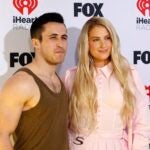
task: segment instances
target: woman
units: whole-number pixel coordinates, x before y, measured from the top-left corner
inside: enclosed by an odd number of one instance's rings
[[[150,125],[148,107],[148,100],[145,93],[144,87],[140,80],[137,72],[133,66],[129,65],[128,61],[120,54],[120,44],[118,36],[112,24],[106,18],[101,18],[93,17],[86,22],[81,31],[78,43],[78,54],[79,58],[77,67],[67,70],[64,81],[70,97],[69,118],[70,119],[69,126],[70,150],[148,150],[149,143]]]

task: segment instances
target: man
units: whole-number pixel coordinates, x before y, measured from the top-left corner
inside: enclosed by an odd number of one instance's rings
[[[5,84],[1,91],[0,96],[0,150],[64,150],[68,150],[67,125],[67,118],[68,102],[66,93],[63,85],[56,73],[57,65],[63,62],[67,47],[67,31],[64,22],[63,18],[60,14],[56,13],[46,13],[36,19],[31,26],[30,30],[32,43],[35,50],[35,57],[33,61],[29,64],[17,71]],[[10,140],[10,136],[12,133],[15,140],[14,149]]]

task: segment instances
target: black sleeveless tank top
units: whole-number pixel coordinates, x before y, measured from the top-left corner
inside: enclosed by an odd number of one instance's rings
[[[29,110],[25,111],[23,111],[17,127],[14,134],[16,138],[16,141],[14,146],[14,150],[69,150],[68,146],[67,125],[68,102],[68,98],[63,84],[61,81],[61,89],[60,93],[55,93],[49,89],[43,81],[39,78],[30,70],[26,68],[22,68],[17,71],[24,71],[28,73],[28,74],[32,76],[39,88],[40,92],[40,99],[37,105]]]

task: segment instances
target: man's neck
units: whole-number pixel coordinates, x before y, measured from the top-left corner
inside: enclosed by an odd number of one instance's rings
[[[56,70],[57,66],[55,65],[51,65],[47,63],[41,63],[41,61],[37,61],[35,58],[32,62],[33,63],[31,63],[26,67],[28,67],[32,70],[38,75],[38,74],[43,76],[51,78],[52,77],[56,74]]]

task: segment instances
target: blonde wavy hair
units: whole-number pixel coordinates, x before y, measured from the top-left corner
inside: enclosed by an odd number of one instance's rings
[[[74,131],[75,132],[82,132],[82,130],[86,130],[91,131],[94,129],[96,123],[97,101],[96,97],[97,93],[97,91],[93,76],[94,69],[95,69],[94,65],[91,61],[91,57],[89,53],[88,35],[90,30],[94,27],[98,25],[104,26],[108,31],[110,35],[112,42],[112,48],[110,57],[112,65],[113,65],[113,71],[117,78],[120,83],[123,90],[123,95],[124,101],[122,109],[120,113],[124,125],[127,125],[132,116],[134,112],[134,97],[133,93],[130,88],[129,83],[133,79],[129,80],[132,76],[131,75],[130,67],[127,60],[121,55],[120,50],[120,43],[119,38],[112,24],[106,18],[102,17],[92,17],[85,23],[82,29],[79,37],[77,46],[78,52],[78,59],[77,69],[72,89],[70,100],[69,109],[70,129]]]

